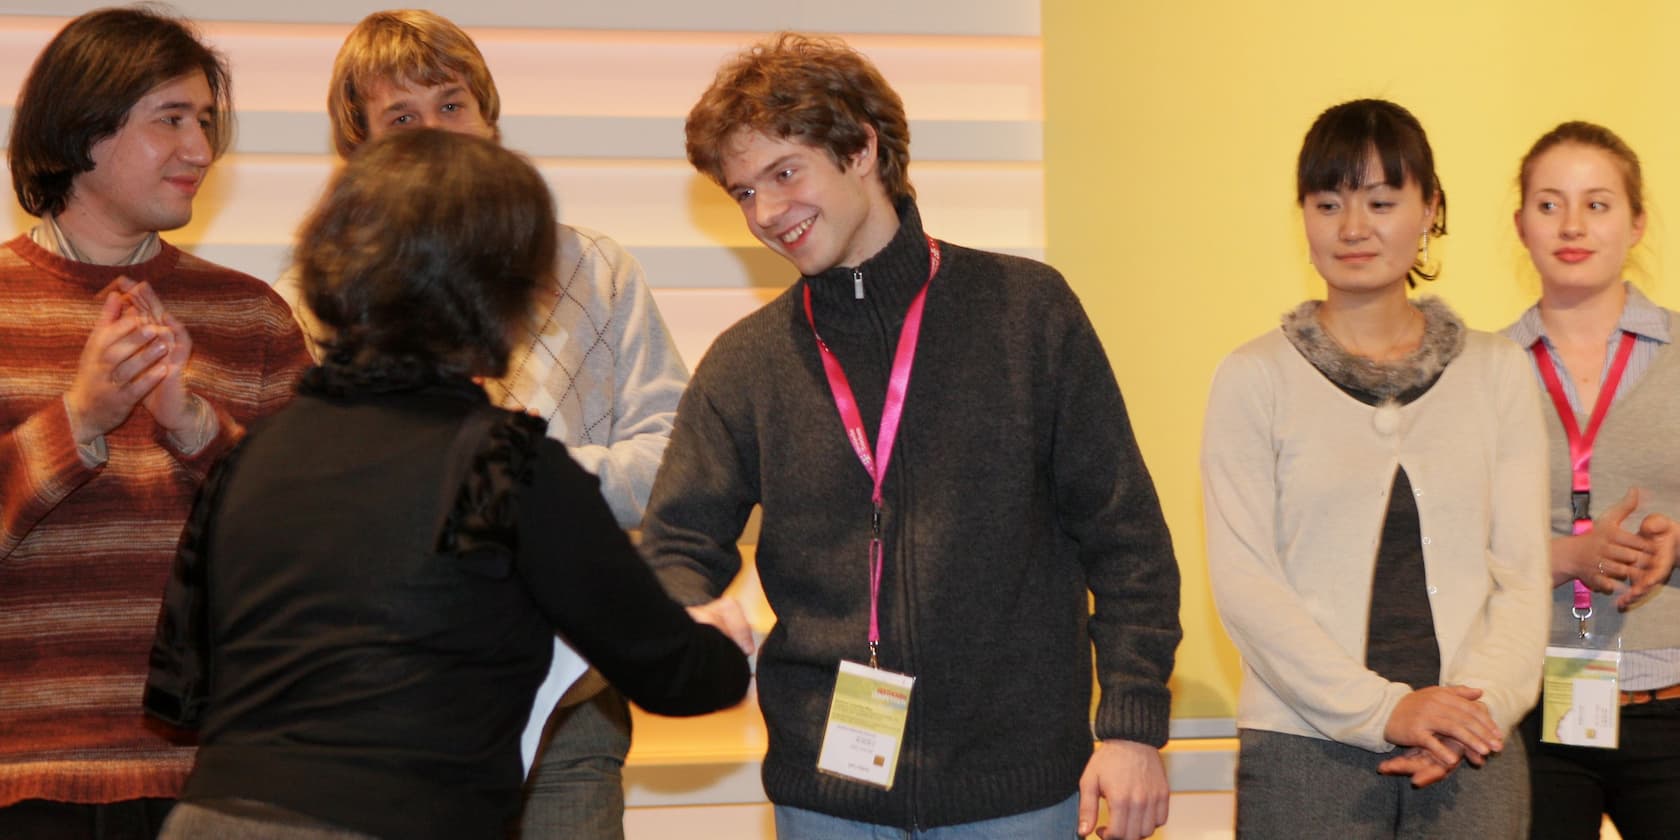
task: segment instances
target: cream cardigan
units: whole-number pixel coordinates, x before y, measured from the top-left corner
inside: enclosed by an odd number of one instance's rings
[[[1367,623],[1376,552],[1395,468],[1404,465],[1416,494],[1430,600],[1443,665],[1441,683],[1477,686],[1498,725],[1508,730],[1532,707],[1538,695],[1549,602],[1546,442],[1538,390],[1526,356],[1511,341],[1490,334],[1467,330],[1465,348],[1427,393],[1406,406],[1371,407],[1348,396],[1303,358],[1279,329],[1234,350],[1215,374],[1204,430],[1202,461],[1209,574],[1222,621],[1245,662],[1237,726],[1330,739],[1379,752],[1393,749],[1382,733],[1396,704],[1412,687],[1387,681],[1364,666]]]

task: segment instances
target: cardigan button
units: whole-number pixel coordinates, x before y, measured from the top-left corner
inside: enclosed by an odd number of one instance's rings
[[[1373,414],[1373,426],[1378,433],[1385,436],[1393,435],[1399,427],[1400,413],[1398,406],[1391,402],[1379,406]]]

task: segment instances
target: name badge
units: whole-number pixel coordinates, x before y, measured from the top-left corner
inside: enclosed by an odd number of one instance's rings
[[[916,678],[874,668],[848,661],[841,661],[818,762],[818,771],[887,789],[893,784],[908,716],[910,694]]]
[[[1542,742],[1556,744],[1613,749],[1619,745],[1619,651],[1556,646],[1547,646],[1542,695]]]

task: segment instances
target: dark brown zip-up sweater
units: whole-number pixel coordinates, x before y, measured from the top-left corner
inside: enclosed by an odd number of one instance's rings
[[[943,244],[943,266],[932,281],[897,444],[884,486],[881,667],[917,677],[900,765],[890,792],[819,773],[815,767],[839,660],[866,660],[871,483],[846,440],[801,303],[804,286],[812,288],[817,326],[846,371],[873,442],[893,353],[908,303],[927,278],[929,257],[916,206],[904,202],[895,240],[870,260],[803,280],[718,337],[685,395],[644,523],[644,552],[678,600],[693,604],[716,598],[741,567],[736,541],[754,504],[764,509],[756,565],[778,623],[759,653],[759,695],[770,738],[763,779],[772,802],[879,824],[926,828],[989,819],[1046,807],[1072,795],[1092,748],[1090,710],[1093,641],[1102,693],[1095,735],[1164,744],[1169,713],[1168,679],[1178,638],[1178,573],[1164,521],[1106,356],[1077,299],[1054,269],[1028,260]],[[855,272],[862,273],[864,297],[854,297]]]

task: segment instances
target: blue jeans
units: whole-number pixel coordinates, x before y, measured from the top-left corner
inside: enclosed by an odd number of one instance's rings
[[[781,806],[773,808],[778,840],[1072,840],[1077,836],[1078,798],[1076,794],[1053,806],[1007,817],[929,829],[910,830],[838,818],[803,809]]]

